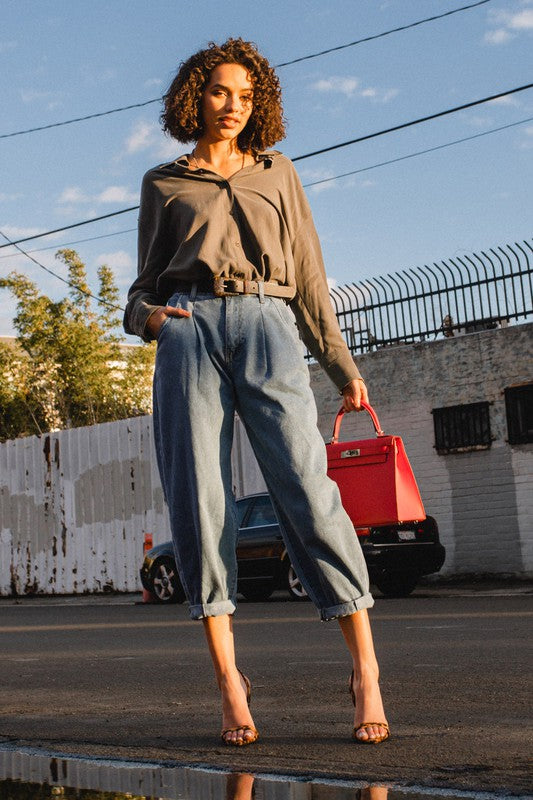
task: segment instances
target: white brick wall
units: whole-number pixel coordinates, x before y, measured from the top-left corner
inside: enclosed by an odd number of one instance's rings
[[[371,401],[386,432],[402,435],[418,481],[427,512],[437,519],[448,557],[441,574],[454,574],[471,572],[524,574],[533,573],[533,444],[508,445],[503,389],[508,386],[533,381],[533,323],[413,345],[386,348],[358,357],[357,363],[369,387]],[[441,456],[434,450],[433,408],[489,400],[491,431],[494,440],[489,450]],[[337,392],[317,365],[311,365],[311,378],[319,412],[319,426],[325,438],[330,438],[335,413],[341,404]],[[344,439],[363,438],[373,435],[370,419],[365,415],[350,414],[343,422],[342,433]]]

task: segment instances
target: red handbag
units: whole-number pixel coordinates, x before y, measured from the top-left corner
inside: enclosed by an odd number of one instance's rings
[[[336,417],[331,443],[326,445],[328,465],[328,475],[338,484],[343,505],[355,527],[367,527],[398,524],[424,520],[426,516],[416,481],[403,444],[402,437],[384,434],[376,413],[371,406],[363,402],[362,407],[370,414],[376,433],[376,438],[338,443],[339,432],[344,410],[340,409]]]

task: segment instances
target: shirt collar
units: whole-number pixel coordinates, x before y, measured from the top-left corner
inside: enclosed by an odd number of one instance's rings
[[[269,150],[267,151],[262,151],[256,155],[257,162],[270,162],[267,166],[271,166],[274,156],[279,155],[281,152],[274,150]],[[161,166],[174,166],[174,165],[182,167],[187,168],[189,167],[189,163],[188,154],[183,154],[173,161],[167,163]]]

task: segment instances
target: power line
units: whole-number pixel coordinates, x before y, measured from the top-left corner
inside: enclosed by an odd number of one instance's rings
[[[328,147],[292,158],[294,162],[338,149],[357,143],[375,138],[431,120],[482,104],[532,88],[533,82],[523,86],[504,91],[493,95],[414,120]],[[12,244],[17,244],[36,239],[59,232],[88,224],[139,209],[139,205],[113,212],[49,231],[15,240]],[[0,249],[7,248],[9,244],[2,244]]]
[[[69,125],[78,122],[84,121],[117,113],[135,108],[143,107],[161,101],[162,98],[155,98],[150,100],[126,106],[92,114],[59,122],[36,127],[20,131],[0,135],[0,139],[11,138],[25,134],[32,133],[49,129]]]
[[[525,85],[478,100],[474,101],[439,112],[388,128],[372,134],[368,134],[360,137],[299,156],[292,159],[294,162],[338,149],[344,147],[416,125],[431,120],[435,119],[489,102],[502,97],[507,96],[529,89],[533,87],[533,83]]]
[[[42,233],[22,238],[11,243],[16,245],[16,244],[40,238],[60,232],[82,226],[94,222],[109,218],[139,209],[139,205],[130,207],[86,220]],[[0,245],[0,249],[10,246],[6,244]]]
[[[98,302],[116,310],[125,311],[122,307],[111,303],[108,301],[81,288],[45,266],[38,261],[26,251],[19,247],[17,243],[12,241],[0,230],[0,234],[9,244],[4,246],[13,246],[23,255],[30,259],[32,262],[45,271],[70,287],[75,289],[82,294],[90,298],[97,300]]]
[[[489,0],[479,0],[481,1],[457,8],[441,14],[419,20],[415,22],[388,30],[381,33],[365,37],[346,44],[334,47],[309,55],[304,56],[276,65],[276,69],[282,67],[297,63],[351,47],[367,42],[382,38],[391,34],[407,30],[429,22],[432,22],[475,7],[491,1]]]
[[[274,65],[274,68],[280,68],[304,61],[312,59],[364,43],[382,38],[392,34],[420,26],[487,3],[492,0],[477,0],[479,1],[443,13],[426,18],[376,34],[365,37],[351,42]],[[142,107],[162,101],[162,96],[142,102],[91,114],[67,120],[0,135],[0,139],[11,138],[26,134],[37,132],[118,113],[124,111]]]
[[[475,139],[529,122],[533,121],[533,116],[516,122],[485,131],[466,137],[399,157],[361,168],[334,176],[303,184],[304,187],[307,188],[356,174],[368,171],[377,168],[413,158],[421,155],[440,150],[461,143]]]
[[[96,235],[98,236],[89,237],[79,240],[75,240],[59,244],[51,245],[46,247],[25,251],[28,253],[34,253],[43,252],[54,249],[62,248],[77,244],[108,238],[127,233],[137,231],[137,227],[133,228],[127,229],[106,234]],[[12,254],[5,254],[0,256],[0,260],[14,257]]]

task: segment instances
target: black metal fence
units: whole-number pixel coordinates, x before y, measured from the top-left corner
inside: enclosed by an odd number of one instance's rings
[[[530,242],[524,241],[475,254],[454,258],[331,289],[330,293],[343,335],[353,355],[384,347],[454,336],[466,333],[503,327],[524,320],[533,315],[533,282],[532,273],[533,249]]]

